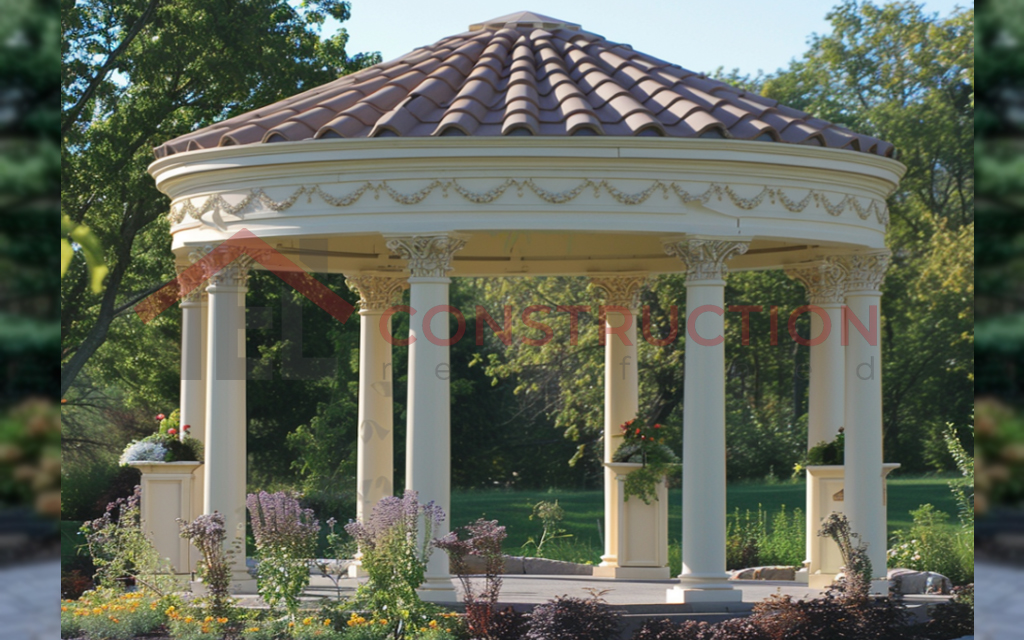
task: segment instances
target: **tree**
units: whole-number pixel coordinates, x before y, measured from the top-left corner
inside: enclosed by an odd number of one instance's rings
[[[59,345],[58,318],[60,307],[55,295],[60,257],[48,233],[58,228],[60,204],[56,197],[60,176],[58,117],[55,105],[59,72],[54,54],[59,42],[57,3],[21,0],[0,0],[0,84],[0,212],[0,322],[0,366],[7,375],[0,393],[0,404],[5,405],[25,394],[54,397],[55,357]]]
[[[145,169],[152,157],[149,149],[173,137],[237,113],[250,110],[379,61],[378,54],[347,56],[345,30],[323,40],[318,31],[328,16],[344,22],[349,16],[349,3],[336,0],[305,1],[299,9],[282,0],[212,3],[199,0],[132,0],[116,3],[62,0],[61,10],[63,75],[61,84],[62,204],[71,224],[87,224],[104,248],[109,272],[102,293],[91,291],[83,260],[73,260],[61,285],[62,312],[61,393],[63,397],[108,337],[113,323],[130,312],[132,305],[174,275],[167,244],[166,198],[158,192]]]

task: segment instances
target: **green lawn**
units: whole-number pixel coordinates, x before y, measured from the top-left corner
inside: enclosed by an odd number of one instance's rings
[[[599,547],[598,522],[603,526],[603,499],[601,491],[496,491],[457,491],[452,494],[452,524],[459,526],[480,517],[496,519],[507,528],[508,536],[505,546],[510,552],[520,546],[530,537],[540,537],[541,522],[529,519],[533,504],[542,500],[557,500],[566,512],[564,528],[579,540]],[[909,527],[911,520],[909,512],[927,502],[950,515],[951,522],[955,522],[956,507],[947,485],[951,476],[891,478],[889,484],[888,524],[890,533],[897,529]],[[805,504],[805,483],[779,484],[732,484],[728,486],[727,507],[730,516],[735,509],[756,511],[759,504],[767,511],[774,513],[784,505],[789,509],[798,507],[803,509]],[[669,514],[669,543],[678,543],[681,530],[681,490],[670,491]]]
[[[452,524],[459,526],[481,517],[496,519],[507,528],[508,536],[504,548],[513,554],[531,537],[539,538],[542,528],[539,521],[529,519],[534,504],[542,500],[557,500],[567,513],[562,526],[579,542],[597,549],[601,548],[598,527],[603,525],[603,497],[601,491],[455,491],[452,496]],[[956,507],[946,483],[952,476],[927,476],[889,479],[888,531],[909,527],[911,520],[909,511],[929,502],[950,515],[951,522],[955,522]],[[748,483],[728,485],[727,506],[730,515],[735,509],[756,511],[759,504],[772,514],[785,505],[788,509],[805,507],[805,484],[801,482],[769,485]],[[672,490],[669,499],[669,542],[678,544],[681,530],[681,490]],[[67,558],[74,554],[74,546],[83,542],[78,534],[79,522],[61,521],[62,557]]]

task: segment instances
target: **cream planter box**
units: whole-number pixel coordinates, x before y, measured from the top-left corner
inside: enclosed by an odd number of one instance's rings
[[[602,558],[602,563],[594,569],[594,576],[633,579],[669,579],[667,534],[668,528],[668,491],[664,480],[657,485],[656,492],[657,500],[647,505],[639,497],[633,496],[628,500],[624,500],[624,483],[629,474],[641,468],[641,463],[605,463],[605,467],[613,472],[614,477],[608,502],[612,511],[610,530],[606,532],[606,547],[608,551]]]
[[[826,588],[832,583],[842,566],[842,560],[838,547],[832,539],[817,535],[823,519],[833,512],[844,513],[844,465],[816,465],[806,467],[807,477],[807,565],[808,583],[811,588]],[[897,463],[885,463],[883,467],[883,494],[880,498],[883,506],[887,505],[887,484],[884,478],[901,465]]]
[[[180,537],[177,519],[191,521],[202,510],[201,499],[196,494],[195,471],[201,474],[202,464],[197,462],[132,462],[128,464],[141,472],[141,528],[150,539],[161,556],[168,559],[175,574],[188,575],[192,573],[195,562],[199,559],[197,553],[188,541]]]

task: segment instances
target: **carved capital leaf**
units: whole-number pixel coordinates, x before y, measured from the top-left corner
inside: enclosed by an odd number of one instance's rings
[[[462,248],[466,242],[464,238],[446,235],[420,235],[416,236],[396,237],[391,238],[386,242],[386,246],[408,262],[412,277],[430,277],[437,278],[446,277],[448,272],[452,270],[451,264],[454,253]]]
[[[680,258],[687,267],[687,281],[714,280],[723,280],[727,272],[726,261],[736,256],[746,253],[749,243],[729,240],[696,238],[664,243],[664,249],[668,255]]]
[[[891,252],[888,249],[874,252],[835,257],[834,260],[841,263],[848,272],[847,292],[864,291],[879,291],[884,280],[885,274],[890,263]]]
[[[808,297],[810,304],[818,305],[825,304],[840,304],[844,302],[848,284],[848,273],[845,265],[832,257],[819,263],[794,267],[786,269],[786,275],[802,283],[808,291]]]
[[[639,309],[640,298],[643,288],[647,281],[647,276],[641,275],[633,276],[597,276],[590,279],[591,284],[602,292],[607,305],[623,307],[630,309]]]
[[[407,281],[403,278],[375,275],[359,275],[357,276],[346,276],[346,282],[349,288],[360,295],[360,308],[364,311],[382,311],[396,304],[400,299],[402,291],[408,287]]]

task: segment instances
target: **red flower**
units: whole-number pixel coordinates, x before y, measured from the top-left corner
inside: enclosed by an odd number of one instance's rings
[[[165,415],[161,413],[156,415],[156,420],[158,421],[162,421],[165,419]]]
[[[641,429],[637,428],[635,431],[635,435],[639,435],[641,433]]]
[[[182,426],[182,430],[187,432],[188,431],[190,430],[190,425],[187,424]]]
[[[171,435],[175,435],[178,433],[177,429],[176,429],[172,427],[167,430],[167,433]]]
[[[657,424],[653,425],[654,430],[655,429],[657,429],[661,428],[661,426],[660,424]]]

